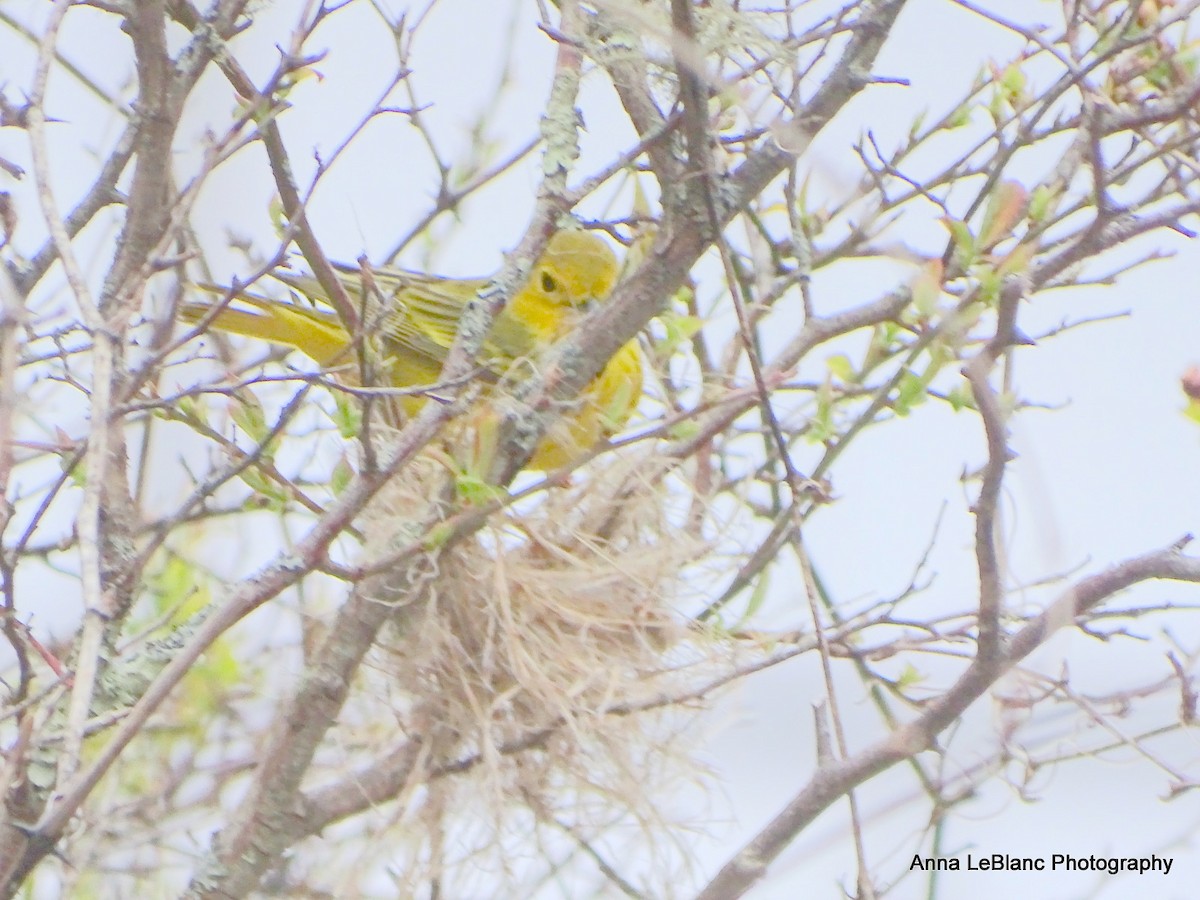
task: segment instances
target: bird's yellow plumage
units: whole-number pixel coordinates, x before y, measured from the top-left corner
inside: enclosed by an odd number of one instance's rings
[[[617,259],[603,239],[583,231],[556,232],[525,283],[496,318],[480,353],[491,380],[512,379],[537,363],[544,350],[575,327],[591,302],[606,299],[617,277]],[[362,305],[364,334],[377,339],[387,382],[398,388],[435,386],[465,307],[488,279],[448,279],[389,268],[364,272],[345,266],[339,277],[351,298]],[[353,370],[352,338],[336,314],[328,309],[328,296],[313,277],[277,273],[276,277],[314,305],[310,307],[239,294],[239,308],[227,307],[214,314],[209,327],[222,331],[296,348],[322,366]],[[623,426],[641,398],[643,375],[640,355],[634,341],[621,348],[561,420],[551,427],[529,462],[529,468],[547,469],[566,464]],[[191,302],[182,307],[181,318],[194,324],[212,315],[212,306]],[[404,412],[411,415],[427,400],[418,393],[401,399]]]

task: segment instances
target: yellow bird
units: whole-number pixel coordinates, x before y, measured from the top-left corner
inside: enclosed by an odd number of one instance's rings
[[[576,327],[590,303],[607,299],[618,274],[617,260],[606,242],[589,232],[563,230],[554,235],[523,286],[496,317],[480,354],[490,381],[518,378],[535,366],[544,350]],[[397,388],[433,387],[437,383],[464,308],[489,279],[450,279],[395,269],[376,269],[365,275],[356,267],[338,266],[340,279],[350,297],[363,312],[364,333],[377,338],[386,381]],[[276,273],[275,277],[314,305],[310,307],[240,293],[236,300],[248,309],[226,307],[215,314],[208,327],[295,348],[323,367],[338,367],[348,373],[338,375],[349,383],[355,360],[350,333],[329,306],[327,294],[314,277]],[[625,425],[642,395],[643,371],[636,341],[620,348],[565,415],[549,429],[527,465],[532,469],[551,469],[566,464]],[[191,324],[212,316],[212,305],[190,302],[181,308],[181,317]],[[428,399],[418,393],[400,399],[404,414],[413,415]]]

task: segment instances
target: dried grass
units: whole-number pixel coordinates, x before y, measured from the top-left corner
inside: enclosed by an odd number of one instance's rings
[[[537,824],[597,831],[599,817],[637,825],[643,844],[660,823],[653,798],[666,781],[691,771],[670,745],[680,719],[614,714],[614,710],[659,696],[674,683],[667,661],[670,649],[691,633],[673,610],[683,568],[703,555],[707,545],[668,520],[668,465],[660,460],[627,456],[608,458],[570,486],[550,491],[497,516],[485,530],[440,554],[437,574],[421,607],[406,609],[374,655],[370,691],[386,701],[406,734],[420,735],[425,759],[400,807],[426,819],[422,841],[453,826],[455,812],[491,819],[490,838],[497,847],[517,817]],[[372,513],[368,532],[387,534],[386,517],[429,507],[430,472],[416,471],[396,484]],[[430,785],[430,777],[449,768],[459,773]],[[428,844],[409,858],[428,858]]]

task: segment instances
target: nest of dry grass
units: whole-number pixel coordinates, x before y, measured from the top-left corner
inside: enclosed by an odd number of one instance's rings
[[[450,737],[481,750],[523,738],[531,731],[579,723],[662,689],[652,677],[663,669],[664,652],[682,638],[685,628],[671,609],[679,571],[703,551],[703,542],[671,525],[666,512],[666,468],[660,462],[615,459],[569,487],[550,491],[524,505],[499,514],[477,535],[441,552],[436,576],[420,609],[409,610],[384,645],[380,665]],[[411,502],[393,508],[414,509]],[[417,478],[426,491],[430,481]]]
[[[692,632],[674,610],[683,569],[705,553],[706,543],[671,520],[668,465],[657,459],[628,457],[611,457],[567,487],[554,489],[499,514],[477,535],[443,551],[423,603],[406,609],[374,654],[371,681],[407,734],[421,737],[424,772],[414,772],[406,803],[409,819],[421,809],[440,820],[457,805],[445,796],[460,791],[478,822],[481,801],[495,816],[493,835],[504,833],[503,820],[516,814],[539,821],[587,818],[597,805],[649,828],[657,815],[651,799],[670,773],[670,736],[680,725],[625,713],[652,704],[672,687],[671,651]],[[386,512],[428,508],[429,472],[406,478],[373,514],[373,529],[383,533]]]

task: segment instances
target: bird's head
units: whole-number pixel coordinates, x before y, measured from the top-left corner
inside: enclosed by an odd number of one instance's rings
[[[530,274],[529,286],[553,302],[572,307],[582,307],[594,301],[606,298],[615,283],[618,272],[618,263],[613,251],[603,239],[588,232],[573,230],[564,230],[556,233],[549,241],[543,254]]]

